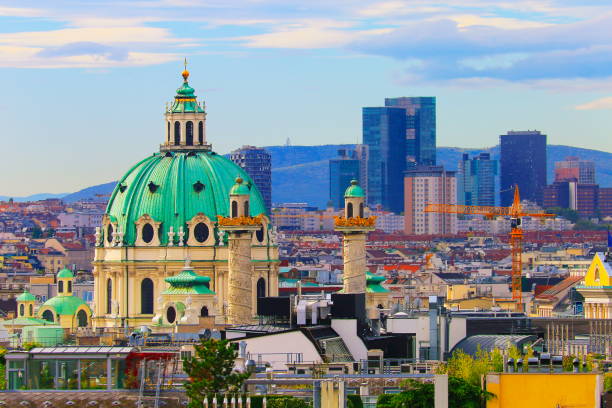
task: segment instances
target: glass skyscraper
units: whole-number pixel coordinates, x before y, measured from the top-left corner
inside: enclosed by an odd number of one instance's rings
[[[350,184],[351,180],[355,179],[361,182],[360,175],[361,163],[357,156],[355,151],[349,151],[345,149],[338,150],[339,157],[335,159],[330,159],[329,164],[330,189],[329,193],[330,201],[334,208],[339,209],[344,207],[344,192]]]
[[[270,214],[272,201],[272,195],[271,156],[269,152],[264,149],[253,146],[245,146],[235,150],[230,153],[230,159],[236,164],[245,170],[252,179],[260,192],[264,200],[268,214]]]
[[[465,153],[458,165],[457,180],[457,203],[463,205],[470,205],[491,206],[495,206],[495,177],[497,174],[497,160],[491,160],[489,153],[481,153],[477,156],[470,159],[469,154]]]
[[[381,205],[383,209],[397,213],[402,213],[404,192],[403,179],[406,166],[406,110],[402,108],[390,107],[363,107],[362,112],[363,144],[368,146],[367,187],[367,199],[370,206]]]
[[[505,135],[500,135],[500,159],[501,165],[500,192],[501,206],[508,206],[512,205],[515,184],[519,186],[520,195],[522,199],[542,204],[543,200],[543,191],[547,184],[547,175],[546,171],[547,159],[546,154],[547,136],[538,131],[510,131]]]
[[[425,165],[432,166],[436,164],[436,97],[398,97],[398,98],[385,98],[385,106],[390,107],[400,107],[405,109],[406,113],[406,156],[407,168],[412,168],[418,165]]]

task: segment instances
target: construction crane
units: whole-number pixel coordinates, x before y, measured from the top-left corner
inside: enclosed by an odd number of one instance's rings
[[[516,301],[519,307],[522,307],[522,290],[521,286],[522,266],[522,248],[523,232],[521,224],[521,218],[526,216],[530,217],[543,218],[555,217],[555,214],[533,212],[528,210],[523,209],[521,204],[518,185],[515,184],[513,204],[509,207],[487,206],[459,205],[449,204],[427,204],[423,212],[430,213],[463,214],[464,215],[483,215],[488,219],[492,219],[500,216],[509,217],[511,222],[510,241],[512,260],[512,272],[511,277],[512,299]]]

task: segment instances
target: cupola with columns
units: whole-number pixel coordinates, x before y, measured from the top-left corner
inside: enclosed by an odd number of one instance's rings
[[[250,216],[249,202],[250,192],[250,186],[240,177],[236,177],[234,186],[230,190],[230,217],[234,218],[237,217],[246,217]]]
[[[36,300],[35,296],[26,290],[16,298],[17,303],[18,307],[18,317],[27,317],[31,318],[34,317],[34,309]]]
[[[195,94],[195,90],[189,85],[188,80],[190,74],[187,68],[187,63],[185,60],[185,68],[181,75],[184,81],[181,87],[177,89],[177,93],[173,102],[167,105],[165,114],[166,124],[166,136],[165,141],[161,148],[162,151],[176,150],[210,150],[211,146],[206,142],[206,115],[204,102],[198,102]]]

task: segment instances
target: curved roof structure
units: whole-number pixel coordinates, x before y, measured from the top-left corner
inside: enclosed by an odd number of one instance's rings
[[[74,296],[57,296],[47,300],[41,307],[41,311],[46,307],[50,307],[59,315],[74,315],[79,307],[84,304],[89,310],[89,308],[84,300],[78,297]]]
[[[57,275],[57,278],[74,278],[74,275],[72,271],[66,268],[65,268],[61,270],[60,271]]]
[[[344,197],[365,197],[365,193],[362,187],[359,186],[357,180],[351,180],[351,184],[345,191]]]
[[[511,346],[516,346],[520,351],[524,345],[535,342],[537,340],[537,336],[533,335],[473,335],[463,339],[453,347],[452,352],[456,350],[461,350],[467,354],[476,355],[478,348],[489,352],[495,349],[503,350],[507,349]]]
[[[36,297],[32,294],[26,290],[24,290],[24,292],[16,298],[16,301],[19,302],[36,301]]]

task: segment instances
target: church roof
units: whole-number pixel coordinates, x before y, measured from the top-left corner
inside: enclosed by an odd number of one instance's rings
[[[184,81],[181,87],[177,88],[177,93],[174,102],[170,108],[170,112],[175,113],[204,113],[205,111],[203,105],[198,104],[194,89],[188,83],[189,72],[186,68],[182,74]]]
[[[16,301],[20,302],[35,301],[36,301],[36,297],[32,294],[26,290],[24,290],[24,292],[16,298]]]
[[[233,195],[249,195],[250,193],[250,184],[246,183],[244,183],[244,181],[241,177],[237,177],[235,181],[235,183],[230,190],[230,194]]]
[[[208,287],[210,281],[209,277],[198,275],[192,269],[184,268],[179,274],[166,278],[165,281],[169,283],[170,287],[162,292],[164,294],[208,294],[212,295],[216,294]]]
[[[214,223],[217,219],[217,215],[229,216],[229,193],[238,177],[251,184],[249,210],[252,217],[266,212],[264,200],[255,185],[245,171],[228,159],[211,151],[196,151],[187,152],[175,151],[154,154],[137,163],[122,177],[112,193],[106,211],[110,218],[117,223],[124,236],[124,245],[133,245],[136,239],[136,222],[142,215],[147,214],[154,220],[161,223],[161,232],[159,237],[162,245],[167,245],[169,228],[173,227],[176,234],[181,226],[186,231],[186,223],[199,213],[203,213]]]
[[[59,315],[74,315],[79,307],[82,305],[86,305],[86,302],[82,299],[76,296],[55,296],[45,302],[42,306],[43,307],[47,306],[51,308]]]
[[[60,271],[57,275],[57,278],[74,278],[74,275],[72,271],[66,268],[65,268],[61,270]]]
[[[366,291],[369,293],[386,293],[390,290],[382,286],[382,282],[384,282],[386,278],[383,276],[375,275],[370,272],[366,272]]]
[[[351,184],[345,191],[344,197],[365,197],[365,193],[362,187],[359,186],[357,180],[351,180]]]

